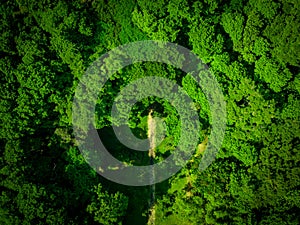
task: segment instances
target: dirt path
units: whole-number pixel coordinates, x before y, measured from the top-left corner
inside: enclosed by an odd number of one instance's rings
[[[155,135],[156,125],[155,120],[152,116],[152,114],[153,110],[150,110],[147,120],[148,128],[148,136],[150,144],[149,154],[148,154],[150,158],[150,165],[152,165],[154,164],[155,152]],[[155,198],[155,184],[151,185],[150,195],[149,208],[149,214],[150,214],[147,225],[154,225],[155,223],[155,204],[154,206]],[[151,179],[154,180],[155,174],[153,170]]]
[[[150,142],[149,157],[150,157],[154,158],[155,156],[155,135],[156,125],[155,121],[152,116],[152,114],[153,110],[149,110],[151,111],[149,112],[147,121],[148,127],[148,137]]]

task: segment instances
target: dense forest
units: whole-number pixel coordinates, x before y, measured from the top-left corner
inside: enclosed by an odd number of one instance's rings
[[[202,224],[270,224],[275,225],[300,224],[300,18],[300,0],[173,0],[169,1],[125,0],[120,1],[108,0],[10,0],[1,2],[0,31],[0,100],[0,224],[100,224],[104,225],[119,224],[197,225]],[[142,40],[157,40],[175,43],[191,50],[205,63],[220,85],[226,102],[227,121],[223,144],[211,165],[201,172],[198,168],[211,133],[211,113],[207,99],[200,86],[191,76],[172,66],[156,62],[145,62],[135,63],[117,72],[106,82],[97,99],[95,119],[99,136],[112,155],[120,160],[133,165],[146,165],[150,164],[148,152],[140,152],[130,149],[118,140],[111,125],[111,108],[118,93],[129,84],[140,78],[154,75],[174,81],[187,92],[194,104],[200,123],[198,146],[187,164],[177,173],[168,179],[152,186],[129,186],[116,183],[102,177],[87,163],[78,148],[72,128],[72,104],[76,88],[87,68],[105,53],[121,45]],[[129,125],[136,137],[144,139],[149,135],[149,117],[162,118],[166,125],[155,129],[164,130],[166,134],[152,154],[153,164],[162,161],[175,150],[180,138],[181,123],[179,114],[167,100],[153,96],[142,99],[130,110]]]

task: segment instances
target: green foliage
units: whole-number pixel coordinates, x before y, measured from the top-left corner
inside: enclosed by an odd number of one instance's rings
[[[234,0],[226,1],[214,0],[192,1],[181,0],[161,1],[133,0],[126,1],[82,0],[67,1],[63,0],[20,0],[3,2],[0,7],[0,182],[0,224],[146,224],[150,206],[151,187],[127,187],[113,183],[101,178],[86,162],[76,146],[72,129],[72,103],[76,87],[88,66],[106,52],[122,44],[150,39],[174,42],[190,49],[208,66],[210,71],[217,78],[226,100],[227,126],[224,141],[215,161],[203,173],[197,170],[205,149],[205,142],[210,136],[212,113],[204,91],[213,87],[209,82],[203,83],[203,91],[190,75],[168,65],[150,62],[136,63],[116,72],[107,82],[97,97],[95,119],[98,132],[108,150],[117,158],[129,164],[148,165],[150,161],[147,152],[134,152],[117,141],[111,126],[111,107],[119,92],[130,83],[144,76],[158,76],[176,81],[183,88],[193,101],[193,106],[199,116],[201,130],[195,136],[199,137],[199,149],[182,170],[166,181],[156,185],[154,206],[155,224],[300,224],[300,192],[300,123],[300,63],[300,5],[298,0]],[[147,138],[147,115],[152,108],[154,117],[160,117],[166,126],[158,126],[157,135],[165,130],[165,137],[157,148],[154,163],[162,161],[174,151],[180,139],[181,131],[180,115],[169,101],[149,96],[136,103],[129,114],[129,126],[138,138]],[[94,103],[87,96],[83,96],[84,103],[78,106],[80,111]],[[109,58],[107,70],[117,63],[114,58]],[[97,70],[89,77],[96,80]],[[144,53],[136,49],[137,56]],[[219,97],[212,93],[210,97],[215,98]],[[93,89],[99,84],[93,82]],[[133,89],[132,96],[138,95]],[[165,56],[171,52],[161,52]]]
[[[87,211],[93,215],[95,221],[100,223],[104,225],[117,224],[118,220],[118,217],[122,217],[123,216],[125,212],[127,207],[128,201],[126,197],[119,193],[109,195],[107,192],[103,192],[101,189],[101,185],[98,185],[95,189],[95,193],[97,194],[97,198],[92,198],[92,203],[87,206]]]
[[[280,92],[281,90],[287,83],[291,78],[292,77],[292,73],[286,68],[279,65],[278,64],[278,63],[263,56],[257,61],[256,62],[255,71],[259,76],[260,78],[270,85],[270,88],[276,92]],[[269,75],[272,74],[272,76]]]

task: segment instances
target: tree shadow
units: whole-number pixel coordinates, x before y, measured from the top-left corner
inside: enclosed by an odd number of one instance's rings
[[[151,191],[152,189],[150,185],[138,187],[134,186],[128,186],[120,184],[113,182],[101,177],[100,179],[104,189],[108,189],[114,192],[119,191],[126,195],[129,199],[128,205],[127,212],[123,220],[123,225],[142,224],[147,224],[149,214],[151,198]],[[106,127],[99,130],[98,131],[99,136],[104,145],[111,154],[120,160],[134,162],[134,165],[150,165],[150,159],[147,152],[136,151],[131,149],[129,149],[122,145],[115,135],[112,127]],[[166,194],[169,188],[169,184],[168,179],[160,183],[155,184],[155,197],[159,198]],[[142,131],[134,129],[133,133],[141,132]]]

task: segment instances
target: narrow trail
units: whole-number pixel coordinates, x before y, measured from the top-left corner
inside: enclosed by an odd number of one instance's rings
[[[149,156],[151,160],[152,158],[152,161],[155,156],[155,135],[156,125],[155,121],[152,116],[152,114],[153,110],[149,110],[151,111],[149,112],[147,121],[148,127],[148,136],[150,143]]]
[[[155,152],[155,135],[156,125],[155,121],[152,116],[153,110],[150,110],[147,121],[148,127],[148,136],[150,144],[149,154],[148,154],[150,158],[150,165],[152,165],[154,164]],[[155,200],[155,184],[152,184],[151,187],[150,193],[149,210],[150,216],[147,224],[150,225],[154,225],[155,223],[155,204],[154,206]],[[153,179],[154,181],[155,175],[154,170],[152,170],[152,175],[150,178],[152,183]]]

